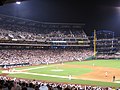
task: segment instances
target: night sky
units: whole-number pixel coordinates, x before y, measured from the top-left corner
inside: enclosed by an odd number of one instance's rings
[[[85,32],[89,35],[91,35],[91,33],[94,29],[99,30],[109,30],[113,31],[118,34],[120,34],[120,0],[28,0],[30,1],[25,1],[18,5],[14,3],[12,4],[7,4],[3,6],[0,7],[0,13],[2,14],[14,16],[25,18],[42,22],[46,22],[67,23],[84,23],[86,24],[84,27]]]

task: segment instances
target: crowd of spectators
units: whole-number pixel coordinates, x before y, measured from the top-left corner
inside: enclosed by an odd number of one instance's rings
[[[66,38],[84,38],[88,39],[87,36],[83,30],[82,30],[80,25],[64,24],[57,24],[45,23],[37,22],[29,20],[16,18],[15,17],[11,17],[3,15],[0,15],[0,39],[8,39],[8,40],[10,39],[27,40],[25,41],[30,40],[36,41],[43,40],[45,41],[47,38],[47,40],[51,40],[53,38],[59,38],[57,39]]]
[[[66,31],[65,29],[64,31],[54,30],[50,32],[46,33],[48,34],[33,33],[22,31],[23,32],[19,31],[15,32],[17,31],[12,31],[1,28],[0,31],[0,39],[3,40],[12,40],[17,39],[15,40],[20,40],[31,41],[29,40],[34,41],[43,41],[55,39],[59,39],[63,40],[64,39],[68,39],[69,40],[70,39],[81,38],[83,37],[80,37],[84,35],[81,35],[82,31],[78,31],[80,32],[76,31],[79,33],[76,33],[80,35],[76,35],[70,34],[70,31],[68,30]],[[86,37],[85,35],[86,39],[88,39],[87,36]],[[66,35],[65,32],[68,32]],[[49,32],[49,29],[48,30]]]
[[[119,88],[115,89],[114,87],[107,87],[93,86],[87,85],[73,84],[61,83],[45,82],[33,80],[26,80],[22,79],[10,78],[2,76],[0,78],[0,90],[114,90],[112,89],[117,90],[119,90]]]
[[[23,63],[36,64],[42,64],[57,63],[70,61],[79,60],[79,61],[84,60],[89,57],[93,55],[93,51],[80,49],[50,49],[48,50],[0,50],[0,65],[4,65],[17,64]]]

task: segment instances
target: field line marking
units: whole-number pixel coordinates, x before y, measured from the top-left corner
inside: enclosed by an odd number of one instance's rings
[[[14,74],[20,73],[23,74],[27,74],[31,75],[44,76],[52,77],[63,78],[70,78],[67,76],[63,76],[55,75],[43,74],[34,73],[26,72],[9,72],[7,73]],[[76,79],[72,77],[70,77],[73,79]]]
[[[41,66],[33,68],[22,69],[20,70],[14,70],[17,71],[21,71],[32,70],[36,69],[49,67],[53,67],[54,65],[50,66]]]
[[[68,76],[50,75],[50,74],[38,74],[38,73],[30,73],[30,72],[6,72],[6,73],[9,73],[9,74],[27,74],[27,75],[47,76],[47,77],[64,78],[71,80],[71,79],[81,79],[81,80],[93,80],[93,79],[87,79],[87,78],[84,78],[84,79],[81,78],[77,78],[77,77],[69,77],[69,75]],[[116,80],[115,82],[112,83],[120,83],[120,81],[117,82]],[[94,79],[95,81],[99,81],[99,80]],[[70,78],[72,78],[70,79]],[[5,72],[4,72],[5,73]],[[104,82],[104,81],[103,82]]]

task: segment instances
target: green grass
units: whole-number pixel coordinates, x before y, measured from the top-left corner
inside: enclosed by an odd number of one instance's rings
[[[57,75],[66,76],[71,75],[74,76],[72,75],[76,76],[80,75],[91,72],[92,70],[93,69],[85,68],[68,68],[59,66],[55,65],[57,66],[43,68],[41,69],[29,70],[29,72],[36,73],[48,74],[53,75]],[[64,71],[57,72],[52,70],[62,70]]]
[[[94,81],[84,80],[79,79],[71,80],[59,78],[55,78],[46,76],[47,77],[43,76],[32,75],[20,74],[10,74],[9,76],[20,78],[30,79],[43,80],[53,82],[66,82],[70,83],[83,84],[91,85],[104,86],[119,87],[120,85],[120,84],[109,82]],[[48,66],[48,67],[36,69],[27,71],[28,72],[36,73],[45,74],[56,75],[67,76],[71,74],[71,75],[78,76],[92,71],[91,69],[87,68],[72,68],[74,67],[70,68],[64,67],[57,65],[46,65],[44,66]],[[63,64],[78,65],[88,65],[92,66],[94,64],[96,66],[107,67],[116,68],[120,68],[120,60],[90,60],[92,61],[76,62],[68,62]],[[19,68],[15,68],[19,70],[23,69],[32,68],[38,67],[40,66],[27,66],[29,67]],[[64,71],[60,72],[56,72],[50,71],[54,69],[63,69]],[[39,65],[41,66],[39,67],[43,66],[45,65]]]
[[[2,70],[0,70],[0,74],[2,74]]]
[[[39,66],[22,66],[24,67],[16,68],[14,69],[19,70],[25,69],[38,67]],[[42,66],[46,66],[44,65],[39,65]]]
[[[82,65],[88,65],[93,66],[93,64],[96,66],[109,67],[116,68],[120,68],[120,60],[89,60],[91,61],[78,62],[68,62],[65,64],[69,64]]]
[[[120,86],[120,84],[108,82],[92,81],[88,80],[74,79],[71,80],[59,78],[48,77],[40,76],[29,75],[23,74],[12,74],[8,76],[19,78],[30,79],[34,80],[32,79],[39,80],[40,80],[52,82],[61,82],[66,83],[66,82],[74,84],[78,84],[91,85],[104,86],[118,87]]]

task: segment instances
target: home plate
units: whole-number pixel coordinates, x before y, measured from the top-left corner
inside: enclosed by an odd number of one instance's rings
[[[61,69],[53,69],[50,71],[59,72],[64,71]]]

